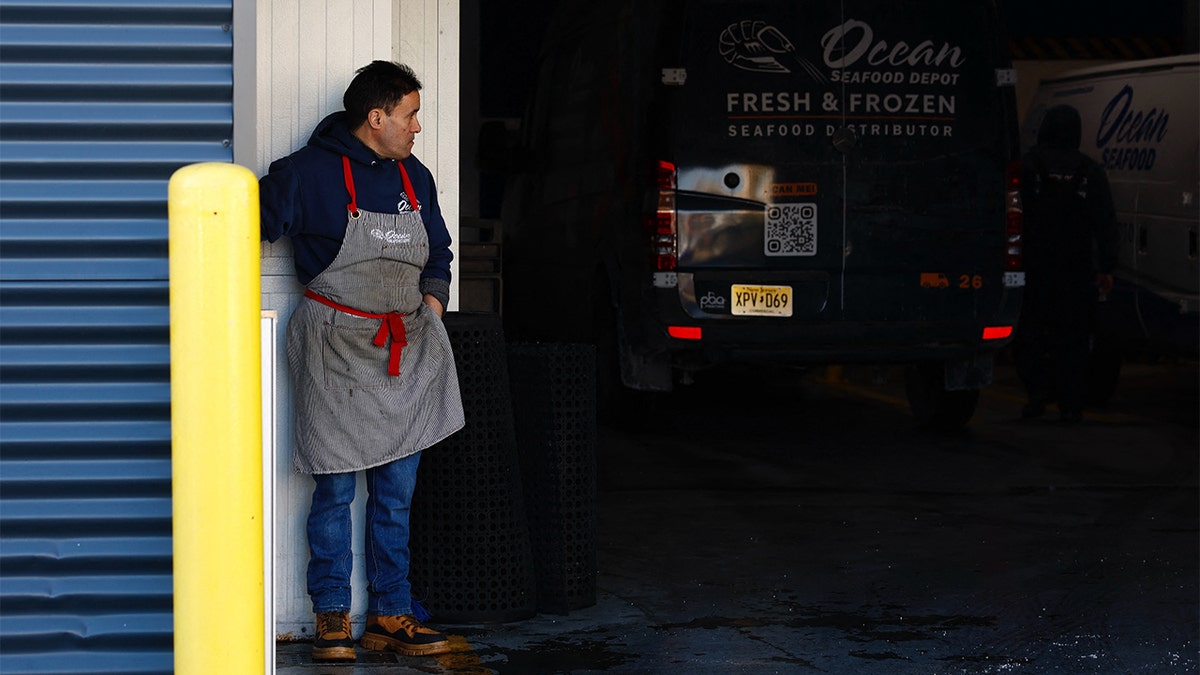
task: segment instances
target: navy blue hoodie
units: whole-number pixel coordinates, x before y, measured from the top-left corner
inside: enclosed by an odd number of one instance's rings
[[[261,239],[273,242],[284,236],[292,239],[297,279],[305,286],[333,261],[341,247],[347,223],[347,204],[351,201],[344,182],[342,155],[350,158],[358,208],[383,213],[398,213],[404,192],[402,178],[395,160],[382,159],[352,134],[345,122],[345,112],[335,112],[318,124],[304,148],[271,164],[268,173],[260,179]],[[429,238],[429,259],[421,275],[420,292],[434,294],[446,307],[449,297],[451,239],[438,205],[434,180],[430,171],[413,155],[402,161],[412,183],[420,208],[420,214]]]

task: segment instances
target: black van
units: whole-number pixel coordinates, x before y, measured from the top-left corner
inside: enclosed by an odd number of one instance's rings
[[[980,387],[991,380],[991,354],[1009,341],[1015,328],[1023,283],[1017,177],[1018,130],[1011,68],[995,2],[979,0],[903,3],[857,0],[818,2],[710,1],[685,2],[565,3],[551,21],[504,205],[505,328],[519,340],[596,341],[632,389],[667,390],[697,369],[728,361],[798,364],[870,362],[912,364],[907,382],[914,413],[929,425],[955,426],[971,418]]]

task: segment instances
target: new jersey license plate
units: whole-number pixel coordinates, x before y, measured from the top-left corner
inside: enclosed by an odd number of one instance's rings
[[[766,316],[792,317],[792,288],[788,286],[770,286],[733,284],[731,288],[731,296],[732,302],[731,311],[732,315]]]

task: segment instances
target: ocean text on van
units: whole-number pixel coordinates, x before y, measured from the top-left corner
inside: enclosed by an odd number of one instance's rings
[[[932,66],[946,63],[955,68],[961,66],[965,60],[959,47],[944,43],[938,48],[928,39],[912,47],[902,40],[890,45],[884,40],[875,41],[873,28],[865,22],[851,19],[827,32],[821,40],[825,63],[831,68],[838,69],[850,66],[866,56],[867,63],[874,66],[887,65]],[[858,30],[857,41],[851,47],[851,41]],[[842,54],[841,58],[835,58],[836,54]]]
[[[1147,145],[1162,143],[1168,131],[1169,115],[1165,109],[1131,110],[1134,94],[1133,88],[1126,84],[1108,103],[1101,114],[1096,136],[1096,145],[1101,151],[1101,160],[1106,169],[1147,171],[1153,168],[1157,155],[1156,149]],[[1135,147],[1109,147],[1110,140],[1120,144],[1143,144]]]

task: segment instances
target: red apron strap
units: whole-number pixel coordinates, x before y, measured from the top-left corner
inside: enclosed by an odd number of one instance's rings
[[[347,206],[347,209],[352,216],[358,217],[358,210],[356,202],[356,193],[352,175],[350,161],[347,156],[343,156],[344,182],[350,197],[350,201]]]
[[[396,161],[401,174],[404,188],[410,204],[415,211],[419,211],[419,204],[416,198],[414,189],[408,174],[401,161]]]
[[[350,201],[347,207],[348,211],[353,215],[357,217],[358,211],[356,200],[356,192],[353,180],[350,159],[346,156],[342,156],[343,164],[344,182],[347,190],[350,196]],[[405,192],[410,204],[415,211],[419,211],[419,204],[416,198],[414,189],[406,170],[401,161],[396,161],[401,175]]]
[[[364,312],[341,304],[310,289],[305,289],[305,296],[318,302],[342,312],[356,316],[382,320],[372,343],[383,348],[390,336],[391,342],[389,353],[388,372],[390,376],[396,377],[400,376],[400,363],[403,347],[407,346],[406,329],[402,317],[406,315],[396,312],[382,314]]]

